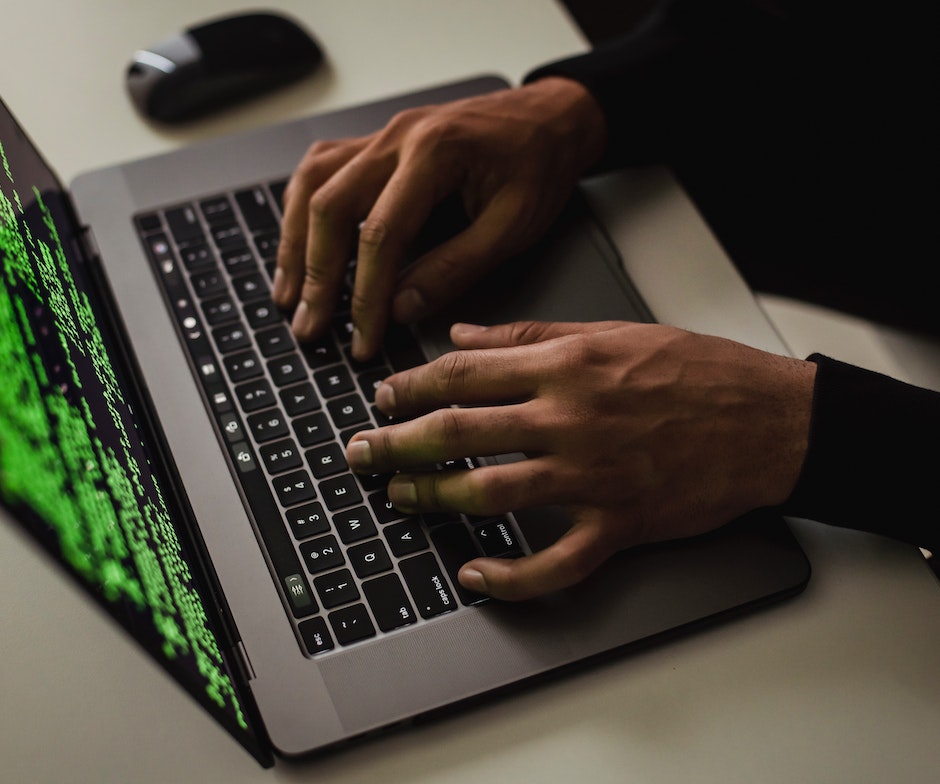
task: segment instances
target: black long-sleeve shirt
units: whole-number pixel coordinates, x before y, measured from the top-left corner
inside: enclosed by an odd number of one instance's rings
[[[938,189],[935,46],[929,4],[900,0],[889,7],[844,9],[827,1],[773,2],[766,0],[677,0],[661,3],[647,21],[631,34],[586,54],[538,68],[526,80],[559,74],[584,83],[601,105],[610,137],[598,171],[632,164],[665,163],[706,196],[717,194],[716,219],[728,218],[745,230],[722,240],[753,286],[811,296],[817,301],[940,335],[933,270],[940,260],[937,237]],[[940,401],[940,395],[814,354],[818,366],[809,452],[798,484],[782,511],[790,514],[879,533],[940,551]]]

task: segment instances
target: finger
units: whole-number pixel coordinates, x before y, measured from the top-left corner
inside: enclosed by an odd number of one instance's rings
[[[360,360],[368,359],[381,345],[402,260],[441,197],[453,189],[456,180],[448,166],[410,156],[403,160],[389,180],[360,228],[356,277],[352,299],[353,341],[353,355]]]
[[[309,202],[312,194],[353,157],[365,145],[365,140],[349,140],[344,142],[318,142],[312,145],[291,177],[283,197],[283,218],[281,224],[277,264],[272,285],[272,298],[276,305],[284,309],[292,309],[299,298],[305,266],[309,217]]]
[[[551,504],[561,504],[568,500],[565,482],[557,480],[551,458],[538,457],[504,465],[488,465],[461,471],[437,471],[395,475],[388,484],[388,498],[398,510],[406,513],[429,512],[461,512],[474,515],[502,515],[519,508]]]
[[[513,601],[529,599],[568,587],[581,581],[602,564],[612,552],[605,547],[597,529],[590,525],[576,524],[568,533],[551,546],[532,555],[514,559],[479,558],[465,564],[458,573],[459,582],[469,590],[489,595],[495,598]]]
[[[533,397],[542,378],[555,372],[558,359],[538,346],[500,348],[478,351],[455,351],[447,353],[429,363],[388,377],[376,390],[375,401],[380,410],[390,415],[409,416],[455,404],[474,405],[523,400]]]
[[[372,207],[394,169],[393,156],[370,152],[368,147],[352,159],[313,194],[309,201],[308,230],[304,279],[299,302],[292,323],[292,330],[301,341],[315,338],[325,330],[330,323],[349,262],[354,251],[354,240],[359,223]]]
[[[611,321],[601,322],[555,322],[522,321],[492,326],[485,326],[470,324],[453,324],[450,333],[451,341],[460,349],[479,349],[526,345],[542,342],[573,334],[592,334],[623,326],[624,322]]]
[[[541,431],[534,422],[539,406],[534,402],[524,404],[487,408],[443,408],[414,420],[373,430],[359,432],[351,439],[347,448],[347,461],[352,469],[360,473],[372,474],[419,468],[469,456],[486,456],[514,452],[534,453],[543,451]]]

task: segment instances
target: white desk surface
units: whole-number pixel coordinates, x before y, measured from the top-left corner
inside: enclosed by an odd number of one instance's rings
[[[215,782],[312,781],[349,782],[732,782],[933,782],[940,770],[940,590],[915,550],[877,538],[800,522],[794,527],[815,568],[808,590],[789,602],[420,728],[403,731],[301,765],[281,763],[265,772],[61,575],[11,522],[0,520],[0,780],[7,782]],[[312,81],[188,131],[156,131],[137,119],[123,93],[123,70],[131,51],[187,24],[233,8],[221,0],[130,3],[125,0],[23,0],[4,3],[0,93],[66,181],[82,169],[171,148],[192,139],[339,106],[479,72],[499,72],[516,81],[533,65],[586,48],[560,7],[536,0],[354,2],[289,0],[275,4],[308,23],[326,48],[329,65]],[[638,284],[660,319],[782,351],[775,334],[683,195],[661,173],[649,172],[594,183],[591,191]]]

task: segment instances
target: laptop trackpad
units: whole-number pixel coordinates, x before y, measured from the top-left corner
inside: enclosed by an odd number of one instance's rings
[[[448,338],[449,326],[458,321],[489,325],[525,320],[586,322],[608,320],[653,321],[650,312],[625,274],[619,254],[596,222],[580,192],[576,192],[560,218],[544,238],[532,249],[504,264],[488,275],[443,313],[419,325],[418,334],[428,358],[432,359],[455,348]]]

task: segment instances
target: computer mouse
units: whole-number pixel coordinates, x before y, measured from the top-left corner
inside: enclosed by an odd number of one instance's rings
[[[126,74],[127,88],[133,103],[144,116],[165,123],[174,123],[194,119],[297,80],[312,72],[322,60],[322,51],[312,36],[294,21],[282,15],[270,13],[248,13],[217,18],[189,28],[153,46],[136,52]]]

